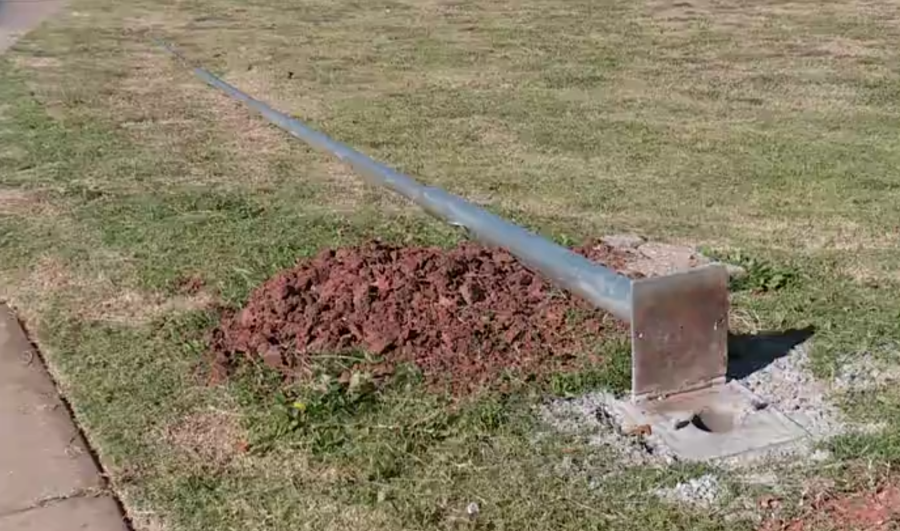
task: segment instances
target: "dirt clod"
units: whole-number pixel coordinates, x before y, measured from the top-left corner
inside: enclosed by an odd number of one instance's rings
[[[243,309],[225,315],[211,338],[215,370],[224,377],[244,358],[259,359],[278,370],[301,376],[308,373],[312,355],[361,349],[380,357],[375,368],[384,375],[402,362],[415,364],[429,383],[447,385],[455,392],[464,394],[491,384],[507,374],[525,378],[578,366],[590,360],[590,352],[604,334],[622,334],[624,326],[602,311],[553,287],[548,281],[524,267],[510,253],[466,242],[450,250],[433,247],[404,248],[374,241],[357,247],[325,251],[275,276],[256,289]],[[617,270],[626,270],[623,255],[604,243],[574,249],[586,257]]]

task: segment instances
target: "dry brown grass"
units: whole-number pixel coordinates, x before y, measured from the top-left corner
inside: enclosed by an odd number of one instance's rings
[[[83,310],[83,317],[88,320],[137,326],[145,324],[165,315],[175,315],[188,312],[210,309],[216,304],[216,297],[206,292],[202,292],[192,295],[184,295],[164,296],[156,294],[149,294],[127,289],[99,301]]]
[[[751,217],[733,215],[725,222],[730,231],[743,233],[761,241],[769,241],[773,247],[796,251],[800,250],[809,252],[830,251],[844,251],[850,253],[865,251],[894,250],[900,246],[900,232],[862,224],[851,219],[837,217],[816,221],[760,215]]]
[[[188,454],[199,463],[216,467],[226,466],[234,458],[246,452],[247,436],[240,427],[239,420],[234,413],[216,409],[194,412],[170,425],[165,431],[164,439],[180,451]]]
[[[878,258],[873,258],[870,253],[866,253],[856,259],[842,262],[839,271],[845,276],[864,286],[885,289],[893,289],[892,286],[900,285],[900,268],[891,254],[887,254]]]
[[[14,63],[18,68],[27,69],[52,69],[59,68],[63,63],[58,58],[37,56],[26,56],[20,55],[18,56],[14,56]]]
[[[57,257],[47,254],[37,259],[28,272],[7,271],[0,275],[0,299],[9,304],[25,322],[37,323],[45,312],[54,304],[52,298],[55,294],[65,292],[73,287],[73,279],[68,269],[63,262]]]
[[[35,318],[52,306],[66,304],[76,314],[87,321],[118,324],[129,326],[143,326],[165,315],[173,315],[212,308],[218,302],[214,295],[204,290],[191,294],[181,294],[169,296],[141,291],[123,287],[108,277],[101,263],[110,264],[120,260],[113,256],[97,259],[98,268],[91,273],[73,267],[58,256],[49,253],[39,258],[24,278],[8,277],[0,294],[0,298],[7,300],[15,307],[24,313],[26,318]]]
[[[0,216],[5,215],[53,215],[52,206],[46,200],[42,198],[40,192],[27,191],[20,189],[5,188],[0,188]]]
[[[732,308],[729,312],[729,331],[736,334],[758,334],[761,330],[761,324],[759,316],[754,312],[747,308]]]
[[[10,299],[23,298],[32,298],[36,300],[48,300],[53,294],[71,289],[77,286],[74,276],[65,263],[58,257],[51,254],[47,254],[38,258],[24,279],[13,283],[5,283],[7,286],[4,298]]]

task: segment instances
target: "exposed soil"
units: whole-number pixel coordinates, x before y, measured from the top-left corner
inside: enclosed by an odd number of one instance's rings
[[[194,274],[196,275],[191,275],[180,278],[176,281],[176,292],[182,295],[196,295],[202,291],[205,286],[204,280],[201,276]]]
[[[400,363],[415,363],[429,383],[447,386],[458,395],[488,386],[508,375],[525,378],[578,367],[597,360],[591,358],[592,347],[606,336],[623,334],[624,325],[580,299],[552,287],[549,282],[524,267],[508,252],[465,242],[452,249],[430,248],[402,248],[375,241],[358,247],[328,250],[275,276],[254,291],[244,309],[226,314],[211,335],[215,379],[229,375],[244,358],[261,359],[268,365],[292,375],[307,376],[314,354],[361,350],[377,355],[376,374],[388,373]],[[616,270],[627,270],[626,254],[604,243],[574,249],[580,254]]]
[[[774,520],[767,522],[760,531],[813,531],[824,530],[847,531],[886,531],[900,528],[900,488],[889,485],[878,490],[837,497],[815,503],[806,516],[788,521]]]

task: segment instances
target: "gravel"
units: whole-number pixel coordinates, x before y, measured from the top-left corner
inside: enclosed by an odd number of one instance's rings
[[[833,389],[840,391],[855,390],[867,390],[880,387],[900,381],[900,366],[895,359],[890,363],[878,359],[872,355],[862,355],[853,358],[844,363],[834,377]]]
[[[765,367],[739,381],[758,396],[774,406],[809,432],[813,438],[829,437],[846,431],[846,426],[841,417],[841,413],[827,398],[829,387],[827,382],[816,379],[809,370],[808,348],[801,346],[796,348],[788,355],[777,359]]]
[[[810,371],[809,347],[808,343],[796,347],[790,354],[774,361],[770,364],[739,381],[761,398],[769,402],[809,432],[814,441],[853,431],[869,432],[879,429],[880,425],[854,423],[847,419],[834,403],[832,397],[835,392],[866,389],[887,384],[898,379],[898,369],[885,367],[870,355],[862,355],[843,365],[832,381],[816,379]]]
[[[675,458],[659,438],[651,433],[639,436],[626,434],[623,430],[624,419],[618,417],[611,405],[616,399],[612,394],[601,392],[593,392],[575,398],[554,400],[543,405],[539,412],[541,419],[560,433],[585,436],[588,444],[594,447],[608,450],[618,458],[619,462],[627,466],[646,465],[662,465],[674,463]]]
[[[719,464],[728,468],[757,472],[761,463],[771,460],[803,458],[804,462],[821,462],[829,457],[827,453],[814,448],[814,443],[823,439],[854,431],[870,432],[879,429],[879,425],[854,423],[847,419],[831,400],[832,393],[856,389],[864,389],[900,380],[900,368],[889,368],[870,356],[861,356],[844,365],[833,381],[818,380],[811,374],[808,344],[802,344],[775,361],[738,381],[756,394],[766,406],[776,408],[805,429],[811,437],[794,443],[720,460]],[[623,419],[616,417],[615,408],[610,407],[616,397],[606,392],[593,392],[574,398],[553,400],[543,405],[538,412],[543,421],[557,431],[566,434],[583,436],[589,445],[612,452],[625,467],[642,465],[665,466],[676,460],[660,438],[653,434],[631,435],[623,432]]]
[[[679,483],[675,486],[670,488],[657,489],[655,492],[660,498],[674,503],[678,503],[702,507],[710,507],[717,503],[723,494],[724,490],[716,476],[711,474],[707,474],[700,477],[691,479],[687,481]]]

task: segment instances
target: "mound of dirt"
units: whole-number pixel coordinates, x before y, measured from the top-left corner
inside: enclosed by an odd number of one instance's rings
[[[307,375],[312,355],[360,349],[377,355],[376,373],[388,373],[400,363],[415,363],[429,383],[447,385],[459,395],[490,385],[506,373],[526,378],[579,366],[589,361],[591,349],[606,334],[622,334],[624,325],[580,299],[554,288],[548,281],[524,267],[508,252],[466,242],[454,248],[403,248],[374,241],[358,247],[327,250],[275,276],[256,289],[242,310],[225,314],[210,338],[216,378],[229,375],[243,357],[262,360],[268,365],[290,374]],[[602,243],[578,248],[574,251],[615,270],[625,270],[625,253]]]

